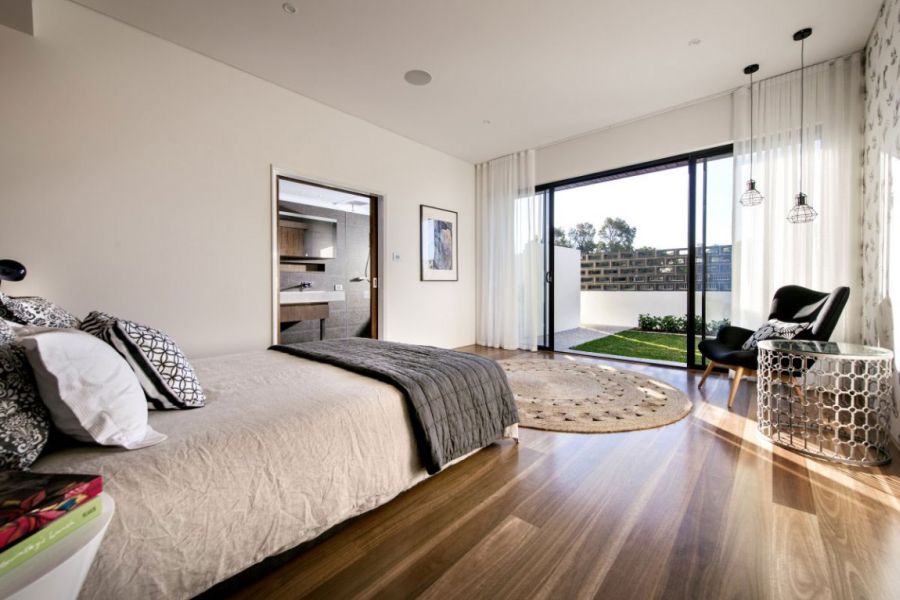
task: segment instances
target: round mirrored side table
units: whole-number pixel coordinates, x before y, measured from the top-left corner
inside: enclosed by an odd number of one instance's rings
[[[889,423],[892,400],[893,353],[884,349],[845,343],[778,340],[766,340],[759,343],[758,398],[758,430],[775,444],[812,456],[854,465],[881,465],[889,462]]]

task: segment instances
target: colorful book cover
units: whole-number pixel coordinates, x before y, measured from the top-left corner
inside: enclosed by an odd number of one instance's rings
[[[99,494],[102,490],[102,477],[98,475],[64,474],[46,474],[16,471],[2,471],[0,475],[0,551],[33,534]]]
[[[0,552],[0,577],[34,556],[45,550],[97,517],[102,513],[101,498],[95,497],[80,505],[33,534],[8,548]]]

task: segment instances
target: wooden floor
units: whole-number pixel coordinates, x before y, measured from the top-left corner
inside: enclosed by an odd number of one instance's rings
[[[727,379],[713,375],[701,392],[695,389],[700,373],[608,361],[615,367],[638,370],[687,390],[694,403],[691,415],[675,424],[653,430],[614,434],[567,434],[521,429],[521,443],[503,442],[487,448],[358,519],[343,530],[237,594],[236,598],[588,598],[774,598],[900,598],[900,460],[882,469],[858,469],[811,460],[768,444],[756,433],[753,383],[744,383],[731,412],[726,409]],[[575,360],[571,355],[520,353],[529,360]],[[517,353],[474,348],[465,349],[501,359]]]

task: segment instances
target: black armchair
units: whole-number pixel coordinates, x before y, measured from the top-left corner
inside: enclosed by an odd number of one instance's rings
[[[769,318],[787,322],[813,323],[811,328],[797,335],[794,339],[821,341],[828,341],[835,328],[849,297],[850,289],[846,287],[840,287],[829,293],[820,292],[796,285],[788,285],[777,290],[771,305]],[[709,375],[716,366],[722,366],[735,371],[728,402],[728,408],[732,406],[739,386],[744,375],[755,375],[758,368],[758,349],[743,350],[742,345],[754,334],[753,330],[728,325],[719,330],[715,339],[702,340],[698,346],[700,352],[709,363],[698,385],[701,388]]]
[[[17,261],[9,259],[0,259],[0,282],[5,281],[20,281],[24,279],[27,271],[24,265]]]

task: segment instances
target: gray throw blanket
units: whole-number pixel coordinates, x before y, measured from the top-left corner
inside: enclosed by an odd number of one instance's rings
[[[454,459],[487,445],[501,437],[506,427],[519,422],[516,405],[504,371],[495,361],[475,355],[432,347],[395,343],[362,338],[345,339],[272,346],[270,349],[337,366],[393,385],[403,393],[408,403],[420,456],[427,471],[432,474]]]

